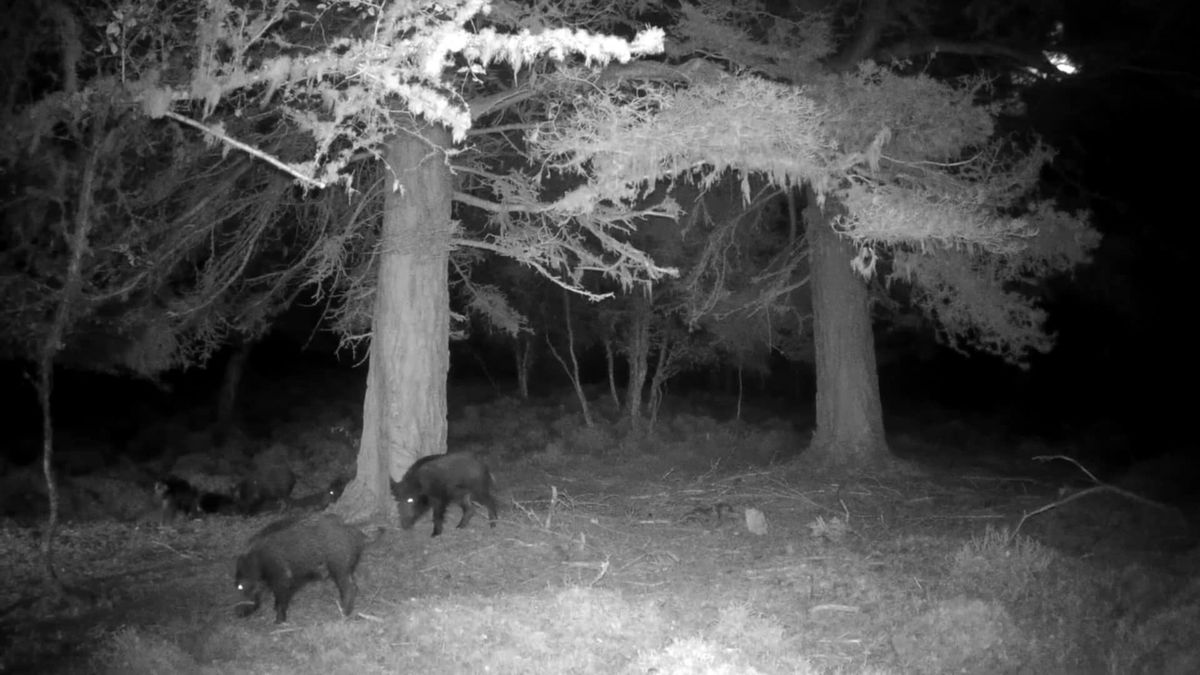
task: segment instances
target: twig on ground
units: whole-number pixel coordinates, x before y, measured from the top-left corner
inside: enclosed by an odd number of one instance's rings
[[[650,558],[656,564],[660,564],[659,561],[664,558],[668,558],[675,564],[679,564],[679,557],[668,551],[651,551],[640,555],[627,562],[618,571],[624,571],[632,567],[645,558]]]
[[[695,483],[699,483],[704,481],[716,473],[720,467],[722,459],[718,457],[718,458],[712,461],[708,470],[692,481]]]
[[[528,518],[532,521],[540,525],[540,519],[533,510],[515,499],[511,500],[513,506],[522,512]]]
[[[545,529],[549,530],[550,528],[554,511],[558,498],[557,486],[551,485],[551,498],[546,517],[544,527]]]
[[[721,478],[717,482],[729,482],[747,478],[762,476],[768,476],[772,473],[769,471],[755,471]]]
[[[602,562],[569,562],[564,564],[569,567],[579,567],[599,570],[598,574],[592,579],[588,586],[593,586],[601,580],[607,573],[610,566],[610,562],[608,557]]]
[[[193,560],[198,560],[197,556],[183,552],[162,541],[154,540],[154,544],[162,547],[183,558]]]
[[[838,604],[825,604],[812,607],[809,611],[810,614],[814,614],[822,611],[834,611],[852,613],[857,613],[861,611],[861,608],[854,606]]]
[[[610,563],[608,558],[606,557],[605,561],[603,562],[599,572],[595,578],[590,582],[589,586],[595,586],[605,575],[610,567]]]

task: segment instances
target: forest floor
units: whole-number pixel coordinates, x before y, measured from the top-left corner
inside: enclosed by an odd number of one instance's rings
[[[972,432],[969,424],[893,434],[889,441],[905,468],[874,475],[833,475],[805,464],[804,435],[766,415],[755,422],[722,421],[693,411],[664,414],[649,437],[627,442],[613,425],[584,426],[568,400],[538,404],[502,399],[456,407],[450,419],[450,450],[474,450],[493,467],[502,514],[495,529],[480,515],[465,529],[453,529],[459,513],[452,506],[445,534],[432,539],[428,517],[407,532],[391,527],[369,546],[359,570],[356,615],[342,619],[332,582],[314,582],[295,596],[286,625],[275,625],[269,606],[247,619],[234,618],[233,562],[250,536],[275,517],[216,516],[167,526],[99,521],[64,524],[58,542],[58,568],[64,581],[92,599],[82,610],[60,612],[38,595],[37,526],[1,526],[0,672],[225,673],[704,673],[1200,673],[1200,559],[1193,508],[1178,499],[1162,505],[1156,477],[1173,475],[1170,462],[1113,478],[1100,490],[1070,461],[1033,462],[1033,456],[1072,455],[1072,449]],[[314,423],[337,428],[343,422],[299,406],[272,434],[273,443],[312,444]],[[340,410],[351,425],[356,402],[348,400]]]

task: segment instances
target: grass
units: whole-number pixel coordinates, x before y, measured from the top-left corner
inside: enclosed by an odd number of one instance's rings
[[[1189,672],[1200,637],[1200,585],[1190,582],[1191,558],[1145,550],[1120,552],[1124,533],[1111,523],[1139,523],[1138,517],[1086,521],[1085,512],[1049,511],[1012,530],[1021,515],[1057,498],[1059,484],[1039,477],[1038,466],[973,439],[976,463],[946,469],[936,462],[901,475],[833,476],[793,455],[804,439],[780,424],[728,424],[693,411],[661,419],[655,435],[633,442],[608,425],[587,429],[557,404],[541,406],[502,401],[451,419],[451,445],[484,453],[498,478],[503,520],[494,530],[478,517],[469,528],[430,538],[427,519],[411,531],[390,530],[369,547],[360,570],[357,616],[341,619],[332,582],[312,583],[294,598],[287,625],[275,626],[269,605],[247,620],[233,618],[232,560],[250,535],[271,520],[216,517],[169,527],[105,523],[67,525],[58,544],[63,577],[87,588],[95,602],[74,615],[37,598],[35,531],[9,524],[0,530],[4,559],[1,669],[76,673],[597,673],[722,674],[726,673]],[[301,409],[272,435],[276,443],[307,448],[305,462],[321,454],[320,435],[311,428],[312,410]],[[950,440],[907,435],[902,442],[908,461],[951,455]],[[1077,537],[1106,538],[1105,555],[1077,555],[1055,545],[1064,522]],[[1137,510],[1139,504],[1107,503],[1107,508]],[[1143,532],[1129,532],[1129,540],[1144,543]]]

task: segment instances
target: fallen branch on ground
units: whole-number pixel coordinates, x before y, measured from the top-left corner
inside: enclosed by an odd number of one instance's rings
[[[1099,480],[1094,474],[1084,467],[1076,459],[1063,455],[1053,455],[1051,456],[1034,456],[1034,461],[1045,462],[1055,460],[1064,460],[1073,464],[1083,472],[1095,485],[1077,492],[1072,493],[1062,498],[1023,515],[1013,531],[1012,536],[1016,536],[1027,519],[1090,495],[1105,492],[1110,492],[1152,507],[1170,511],[1175,510],[1167,505]]]

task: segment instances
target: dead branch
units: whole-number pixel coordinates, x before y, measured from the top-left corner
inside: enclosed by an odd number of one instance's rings
[[[1116,486],[1102,482],[1094,474],[1084,467],[1076,459],[1063,455],[1052,455],[1048,456],[1034,456],[1034,461],[1045,462],[1055,460],[1063,460],[1072,463],[1093,481],[1096,485],[1071,494],[1024,514],[1012,532],[1014,538],[1027,520],[1035,516],[1062,506],[1087,496],[1106,492],[1110,492],[1148,506],[1169,511],[1174,511],[1172,507]]]
[[[259,149],[231,137],[219,129],[206,125],[172,111],[166,111],[164,116],[185,125],[190,126],[214,137],[223,143],[260,159],[288,174],[305,184],[318,189],[323,189],[327,187],[326,183],[312,178],[301,173],[296,169],[273,156]]]

